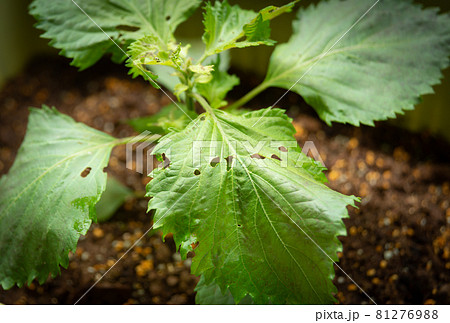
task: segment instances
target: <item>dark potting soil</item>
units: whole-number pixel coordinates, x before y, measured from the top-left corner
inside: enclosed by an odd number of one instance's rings
[[[356,283],[379,304],[450,304],[450,144],[426,134],[414,134],[380,121],[375,128],[340,125],[326,126],[297,95],[290,93],[277,105],[286,109],[294,121],[300,146],[311,140],[328,168],[329,186],[343,193],[363,197],[358,209],[349,208],[350,218],[345,220],[349,235],[341,238],[343,249],[336,271],[337,298],[340,304],[371,304],[369,298],[360,291]],[[141,198],[128,199],[109,222],[93,225],[86,236],[82,237],[67,269],[63,269],[60,276],[50,279],[42,286],[35,282],[21,289],[0,290],[0,302],[7,304],[74,304],[109,268],[114,267],[81,299],[80,304],[194,304],[196,277],[190,274],[190,259],[182,261],[170,236],[163,242],[158,232],[147,235],[125,256],[125,251],[151,227],[151,215],[146,214],[147,199]],[[118,137],[132,136],[136,133],[121,120],[155,113],[170,101],[165,95],[140,79],[131,80],[125,68],[103,61],[82,73],[70,66],[65,58],[36,58],[20,75],[8,81],[0,92],[0,174],[5,174],[11,166],[25,133],[28,115],[28,107],[53,106],[77,120]],[[142,195],[149,178],[125,167],[125,147],[118,147],[113,150],[108,172]],[[270,89],[249,103],[248,108],[264,108],[276,101],[285,91]],[[255,77],[235,72],[242,75],[244,87],[231,93],[231,97],[236,99],[258,81]],[[115,266],[115,261],[123,256]]]

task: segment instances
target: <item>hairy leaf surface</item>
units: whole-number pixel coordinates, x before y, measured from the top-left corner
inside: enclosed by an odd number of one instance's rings
[[[51,39],[51,45],[61,50],[61,54],[74,60],[72,64],[83,69],[92,65],[96,62],[106,53],[113,53],[116,61],[125,60],[125,56],[107,36],[111,37],[124,51],[131,42],[145,36],[151,36],[156,38],[159,46],[163,47],[174,40],[173,33],[177,26],[188,18],[200,4],[202,0],[77,0],[73,1],[67,0],[34,0],[30,7],[30,13],[38,20],[37,27],[45,31],[42,37]]]
[[[232,88],[240,83],[238,76],[228,74],[226,71],[222,71],[217,68],[212,73],[212,79],[209,83],[199,84],[195,87],[201,95],[205,97],[213,108],[219,108],[226,105],[227,101],[224,100],[227,94]]]
[[[152,65],[150,68],[153,73],[158,76],[158,84],[164,85],[167,89],[173,92],[175,91],[175,87],[180,83],[179,78],[175,74],[172,68],[166,66],[158,65]],[[203,53],[204,49],[204,45],[202,41],[198,39],[181,39],[180,44],[189,44],[189,46],[182,46],[182,48],[188,48],[188,52],[186,56],[193,58],[195,62],[200,58]],[[218,67],[222,71],[228,70],[229,66],[229,52],[225,51],[215,55],[210,56],[205,59],[202,64],[207,65],[215,64],[215,71]],[[220,61],[219,67],[214,63]],[[183,94],[181,94],[180,98],[183,98]]]
[[[346,206],[354,203],[354,197],[347,197],[329,189],[324,183],[323,167],[300,152],[293,137],[295,131],[289,119],[282,110],[275,109],[268,111],[262,110],[241,115],[232,115],[220,110],[201,115],[182,131],[167,135],[155,148],[154,153],[162,155],[167,167],[152,172],[154,179],[148,184],[149,209],[156,209],[154,220],[155,228],[162,228],[164,233],[172,232],[177,245],[182,247],[182,255],[194,240],[198,241],[192,266],[192,273],[205,276],[205,284],[217,283],[224,293],[228,287],[237,304],[249,293],[257,303],[325,303],[333,301],[332,292],[336,291],[331,281],[334,275],[332,259],[337,260],[336,252],[342,249],[336,236],[345,234],[345,227],[341,219],[347,216]]]
[[[268,72],[265,82],[267,86],[275,86],[293,90],[304,97],[309,104],[314,107],[321,118],[329,124],[334,121],[348,123],[355,125],[364,124],[373,125],[374,120],[384,120],[406,110],[412,110],[422,94],[433,93],[432,85],[439,83],[442,69],[448,66],[450,50],[450,18],[448,14],[438,15],[438,8],[424,9],[407,1],[384,0],[380,2],[367,12],[375,2],[371,0],[349,0],[345,1],[331,0],[299,11],[297,19],[293,23],[294,33],[288,43],[277,46],[271,58]]]
[[[95,206],[106,186],[106,174],[102,169],[107,166],[110,153],[115,141],[112,137],[75,121],[69,117],[45,106],[41,109],[32,109],[26,136],[15,161],[8,174],[0,178],[0,284],[5,290],[16,284],[20,286],[37,278],[41,284],[51,275],[56,276],[60,271],[59,265],[67,268],[69,251],[75,251],[79,236],[86,233],[95,217]]]
[[[157,37],[151,36],[145,36],[137,40],[130,45],[127,51],[129,57],[126,64],[130,69],[129,74],[132,74],[133,78],[140,76],[147,80],[151,80],[155,81],[158,77],[158,74],[154,73],[150,67],[155,65],[166,66],[179,70],[181,70],[184,63],[186,52],[186,48],[181,47],[181,45],[174,42],[170,42],[163,45],[160,44]],[[158,88],[158,85],[154,82],[149,81],[152,85]]]
[[[228,289],[227,289],[225,293],[223,294],[218,285],[214,283],[208,285],[206,284],[203,276],[202,275],[195,289],[196,293],[195,300],[196,304],[205,305],[234,305],[236,304],[233,297]],[[242,305],[253,305],[254,303],[252,298],[248,295],[237,304]]]
[[[226,1],[215,1],[214,5],[208,2],[205,7],[204,20],[205,32],[203,36],[203,40],[206,45],[206,56],[215,54],[231,48],[242,48],[251,46],[266,45],[272,45],[276,42],[270,39],[270,20],[285,12],[290,12],[297,1],[294,1],[284,6],[280,7],[270,6],[263,9],[258,13],[251,10],[246,10],[242,9],[237,5],[232,6]]]

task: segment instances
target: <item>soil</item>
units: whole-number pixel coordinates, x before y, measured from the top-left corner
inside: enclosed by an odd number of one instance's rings
[[[302,147],[306,141],[313,141],[328,169],[329,186],[345,194],[352,194],[363,197],[358,209],[349,207],[350,218],[345,220],[349,236],[340,238],[344,247],[336,271],[337,298],[340,304],[371,304],[370,299],[359,289],[358,284],[377,304],[450,304],[450,144],[426,133],[416,134],[395,127],[386,122],[378,123],[375,128],[340,125],[326,126],[296,94],[289,93],[278,105],[287,108],[297,130],[296,137]],[[190,273],[190,259],[182,261],[170,236],[163,242],[158,232],[145,233],[152,225],[151,215],[146,214],[147,201],[143,198],[128,199],[109,222],[93,225],[87,235],[82,237],[67,269],[63,269],[60,277],[50,278],[41,286],[35,283],[20,289],[0,290],[0,302],[7,304],[74,304],[108,269],[113,268],[81,299],[80,304],[193,304],[195,297],[194,289],[198,279]],[[29,106],[39,107],[43,104],[56,107],[76,120],[118,137],[132,136],[135,132],[121,120],[153,114],[171,101],[161,92],[139,79],[131,80],[124,67],[115,65],[105,60],[85,71],[79,72],[64,58],[35,58],[22,74],[8,81],[0,92],[0,173],[5,174],[11,166],[25,133]],[[125,168],[125,147],[118,147],[113,150],[108,172],[142,195],[149,178],[134,171]],[[260,95],[249,104],[249,108],[267,107],[285,92],[273,89]],[[237,98],[258,82],[258,78],[235,71],[241,77],[243,88],[232,91],[231,98]],[[144,236],[130,252],[125,251],[144,234]]]

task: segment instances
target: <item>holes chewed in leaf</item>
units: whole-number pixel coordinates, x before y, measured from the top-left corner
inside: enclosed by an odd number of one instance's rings
[[[276,159],[280,161],[282,160],[280,157],[274,154],[272,154],[271,157],[272,159]]]
[[[120,25],[116,26],[116,28],[117,30],[133,32],[140,30],[140,28],[135,26],[125,25]]]
[[[84,178],[88,176],[92,169],[91,167],[87,167],[81,172],[80,176]]]
[[[196,169],[194,172],[194,176],[195,174],[197,176],[201,174],[200,170]]]
[[[282,146],[278,147],[279,150],[283,152],[287,152],[288,151],[286,147]]]
[[[251,158],[260,159],[265,159],[265,157],[257,153],[256,153],[252,155],[251,154]]]
[[[229,155],[231,156],[229,156],[223,159],[225,159],[227,163],[227,171],[229,171],[233,166],[233,156]]]
[[[214,167],[218,164],[220,163],[220,157],[216,157],[212,159],[210,163],[211,166]]]
[[[170,166],[171,161],[170,160],[165,154],[164,152],[162,155],[161,154],[163,160],[162,167],[165,169]]]

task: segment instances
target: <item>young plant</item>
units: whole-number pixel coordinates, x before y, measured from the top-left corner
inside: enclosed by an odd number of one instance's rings
[[[328,125],[335,122],[373,125],[375,120],[383,120],[412,109],[422,95],[433,92],[432,86],[440,82],[441,70],[448,66],[450,49],[450,18],[436,9],[423,9],[410,1],[330,0],[298,11],[290,41],[275,47],[263,83],[229,106],[225,96],[240,80],[227,72],[225,51],[235,48],[276,44],[270,37],[270,21],[283,13],[291,11],[297,1],[278,7],[270,6],[256,12],[218,1],[204,4],[203,53],[175,39],[173,31],[201,5],[201,0],[34,0],[29,8],[44,36],[80,69],[86,69],[108,53],[115,62],[125,62],[133,76],[142,76],[158,89],[160,83],[176,94],[177,99],[155,116],[129,121],[137,129],[155,131],[161,136],[153,152],[165,163],[149,175],[153,178],[148,185],[149,210],[154,210],[154,227],[162,230],[164,235],[170,232],[183,257],[193,250],[192,274],[202,275],[197,290],[197,303],[317,304],[334,302],[333,264],[342,248],[337,236],[347,234],[342,219],[348,216],[347,205],[355,206],[356,197],[343,195],[327,187],[323,166],[302,153],[293,137],[295,132],[290,120],[281,109],[269,107],[256,111],[238,110],[249,101],[268,87],[279,87],[299,93]],[[95,206],[106,187],[106,168],[112,148],[118,145],[144,140],[138,137],[117,139],[77,122],[53,108],[31,109],[27,133],[13,166],[0,182],[0,283],[4,289],[38,280],[41,284],[68,266],[68,252],[75,251],[78,240],[96,219]]]

